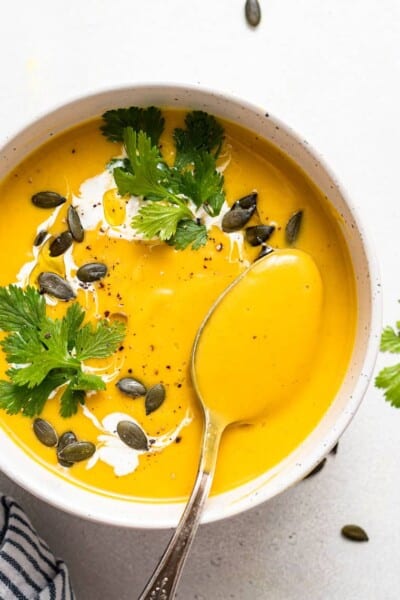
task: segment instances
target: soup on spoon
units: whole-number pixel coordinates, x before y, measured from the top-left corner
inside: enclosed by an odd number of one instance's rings
[[[193,383],[204,411],[205,424],[200,464],[193,490],[177,528],[161,560],[139,600],[153,599],[166,600],[173,597],[183,565],[199,523],[202,509],[209,493],[216,464],[218,449],[222,433],[230,425],[249,421],[272,410],[279,410],[279,404],[291,394],[295,399],[296,392],[306,381],[312,369],[313,356],[316,352],[323,296],[321,277],[317,267],[311,256],[299,250],[278,250],[254,263],[223,292],[211,308],[199,329],[193,346],[191,370]]]

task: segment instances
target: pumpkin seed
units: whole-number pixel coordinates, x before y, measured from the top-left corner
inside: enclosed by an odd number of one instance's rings
[[[221,223],[222,230],[229,233],[242,229],[247,223],[256,210],[257,200],[257,192],[254,192],[236,201],[228,212],[224,216]]]
[[[49,191],[43,191],[37,193],[32,196],[31,200],[34,205],[38,207],[47,209],[56,207],[66,202],[66,198],[55,192]]]
[[[262,247],[259,254],[258,255],[255,260],[258,260],[271,253],[275,250],[270,246],[266,244],[262,244]]]
[[[79,215],[77,211],[73,206],[69,206],[67,214],[67,222],[69,230],[74,240],[78,242],[82,242],[84,238],[84,231]]]
[[[285,230],[285,234],[286,240],[288,244],[293,244],[297,239],[299,234],[300,228],[302,221],[303,211],[301,210],[294,213],[290,218],[286,226]]]
[[[73,466],[73,462],[64,460],[61,458],[59,456],[60,451],[68,445],[78,440],[76,436],[72,431],[66,431],[60,436],[57,447],[57,455],[59,464],[65,467],[69,467]]]
[[[321,471],[324,467],[326,463],[326,457],[320,462],[303,478],[306,479],[315,475]]]
[[[245,233],[246,239],[249,244],[253,246],[257,246],[262,244],[270,238],[275,229],[274,225],[255,225],[257,226],[247,227]]]
[[[239,207],[243,209],[248,209],[253,208],[254,212],[255,211],[257,203],[258,193],[256,192],[252,192],[252,193],[245,196],[234,202],[233,206],[232,204],[232,209],[235,209]]]
[[[49,422],[45,420],[40,418],[36,418],[33,423],[33,429],[36,436],[41,443],[49,447],[53,447],[57,445],[58,441],[58,437],[56,432],[53,426]]]
[[[70,462],[74,463],[89,459],[94,454],[96,450],[96,446],[92,442],[84,441],[73,441],[68,444],[58,452],[58,458],[64,461]]]
[[[117,425],[117,431],[118,435],[123,442],[128,446],[133,449],[138,450],[147,451],[149,446],[148,443],[148,439],[144,431],[136,423],[126,420],[122,420]]]
[[[246,19],[249,25],[256,27],[260,23],[261,17],[261,9],[258,0],[246,0],[245,7],[245,13]]]
[[[73,237],[69,231],[64,231],[59,235],[50,243],[49,248],[49,253],[51,257],[56,257],[62,255],[71,245],[73,241]]]
[[[75,298],[75,294],[70,284],[64,279],[57,274],[52,272],[41,272],[38,278],[38,282],[40,287],[40,292],[48,294],[57,298],[63,300],[67,301]]]
[[[48,234],[48,232],[44,230],[40,231],[39,231],[34,240],[33,244],[35,247],[39,246],[43,243],[46,238]]]
[[[159,408],[163,403],[165,399],[166,392],[165,391],[165,387],[161,384],[157,384],[150,388],[147,393],[145,400],[145,405],[146,415],[150,414]]]
[[[70,444],[78,440],[75,434],[71,431],[66,431],[60,436],[59,441],[57,446],[57,450],[60,451],[65,447]]]
[[[369,538],[367,534],[364,529],[357,525],[351,524],[342,527],[341,532],[344,537],[352,541],[361,542],[369,541]]]
[[[76,274],[79,280],[83,282],[88,283],[97,281],[101,279],[107,274],[107,268],[106,264],[93,262],[94,263],[88,263],[84,265],[79,268]]]
[[[125,394],[133,398],[137,398],[145,395],[147,391],[146,388],[140,381],[130,377],[126,377],[119,380],[116,384],[119,389]]]
[[[336,455],[338,450],[339,442],[337,442],[330,452],[331,454]]]
[[[222,220],[221,225],[223,231],[229,233],[237,231],[243,228],[247,223],[250,219],[253,214],[255,209],[252,208],[244,209],[238,206],[238,207],[232,209],[224,215]]]

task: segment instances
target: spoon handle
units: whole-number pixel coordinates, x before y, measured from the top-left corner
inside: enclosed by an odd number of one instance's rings
[[[202,454],[196,479],[192,492],[175,532],[170,541],[159,563],[138,600],[172,600],[177,585],[188,553],[199,524],[202,511],[210,490],[215,470],[219,445],[223,429],[218,422],[207,416],[203,438]]]

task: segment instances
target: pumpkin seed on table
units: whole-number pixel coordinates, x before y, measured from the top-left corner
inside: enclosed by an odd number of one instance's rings
[[[96,446],[92,442],[84,441],[73,441],[62,448],[58,453],[58,458],[64,461],[73,463],[78,462],[89,459],[94,454],[96,450]]]
[[[97,281],[105,277],[107,273],[107,267],[104,263],[91,262],[93,263],[88,263],[80,267],[77,272],[76,275],[79,280],[85,283],[89,283]]]
[[[255,27],[260,24],[261,18],[261,10],[260,5],[258,0],[246,0],[245,7],[245,13],[246,19],[249,25]]]
[[[84,230],[82,225],[81,220],[77,211],[73,206],[69,206],[67,213],[67,222],[69,230],[74,240],[78,242],[82,242],[84,238]]]
[[[131,377],[124,377],[117,382],[116,385],[120,391],[129,396],[133,398],[137,398],[146,395],[147,389],[140,381],[135,379]]]
[[[53,426],[47,421],[41,418],[36,418],[33,422],[33,430],[36,436],[41,443],[49,447],[53,447],[57,445],[58,441],[58,437],[56,432]]]
[[[73,466],[74,462],[64,460],[59,457],[59,453],[67,446],[72,443],[77,441],[76,435],[71,431],[66,431],[60,436],[59,441],[57,447],[57,455],[59,464],[65,467],[69,467]]]
[[[275,226],[271,225],[255,225],[257,226],[246,227],[245,234],[246,240],[250,245],[255,246],[260,245],[268,240],[271,236],[275,229]]]
[[[285,229],[285,235],[287,243],[291,245],[297,240],[299,234],[303,216],[303,211],[299,210],[290,217]]]
[[[75,298],[75,294],[71,286],[67,281],[57,274],[52,272],[41,272],[38,278],[38,281],[41,293],[45,293],[55,297],[62,300],[67,301]]]
[[[369,538],[367,534],[364,529],[357,525],[351,524],[342,527],[341,532],[342,536],[352,541],[361,542],[369,541]]]
[[[339,444],[339,442],[337,442],[330,452],[330,454],[336,455],[338,450]]]
[[[65,253],[72,244],[73,238],[69,231],[65,231],[53,239],[49,246],[49,253],[51,257],[56,257],[61,255]]]
[[[165,399],[166,392],[165,391],[165,387],[161,384],[157,384],[150,388],[147,392],[145,400],[145,405],[146,415],[150,414],[159,408],[163,403]]]
[[[326,456],[322,461],[315,466],[304,478],[305,479],[309,478],[315,475],[321,471],[324,467],[326,463]]]
[[[49,191],[43,191],[37,193],[32,196],[31,200],[34,205],[38,207],[47,209],[54,208],[66,202],[66,198],[55,192]]]
[[[147,451],[149,447],[148,439],[145,433],[140,426],[135,423],[131,421],[125,420],[121,420],[117,425],[117,431],[118,435],[123,442],[128,446],[133,449],[140,451]]]
[[[33,244],[35,247],[39,246],[43,243],[46,238],[48,234],[48,232],[44,230],[38,232],[34,240]]]

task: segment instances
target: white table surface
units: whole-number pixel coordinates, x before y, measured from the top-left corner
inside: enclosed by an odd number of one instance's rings
[[[399,231],[400,227],[400,0],[261,0],[263,16],[261,25],[254,31],[245,25],[242,0],[67,0],[22,0],[1,3],[0,36],[1,85],[0,100],[0,143],[34,117],[67,100],[107,87],[145,81],[169,81],[196,83],[238,95],[259,104],[301,133],[322,155],[338,175],[373,235],[381,268],[384,293],[383,319],[386,324],[400,319]],[[371,385],[355,418],[343,436],[336,456],[330,456],[323,471],[263,505],[227,521],[201,526],[179,588],[178,599],[235,600],[397,600],[400,596],[400,412],[386,405],[381,394]],[[170,531],[135,531],[87,522],[46,505],[0,474],[0,490],[17,498],[52,549],[68,563],[78,600],[135,599],[169,537]],[[342,539],[339,532],[344,523],[358,522],[368,531],[370,542],[358,545]],[[381,355],[376,370],[384,363]]]

